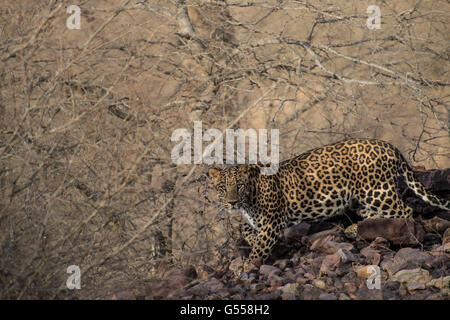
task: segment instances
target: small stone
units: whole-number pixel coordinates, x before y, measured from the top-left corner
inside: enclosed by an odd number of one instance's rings
[[[223,288],[225,289],[222,289],[216,292],[215,294],[217,297],[217,298],[222,300],[229,296],[230,294],[230,293],[227,289]]]
[[[229,297],[231,298],[229,299],[234,300],[243,300],[244,298],[243,294],[235,294]],[[263,300],[265,299],[259,298],[262,300]],[[271,299],[267,299],[265,300],[270,300]]]
[[[229,268],[230,272],[231,271],[235,274],[239,274],[242,272],[244,263],[244,259],[241,257],[235,258],[237,259],[232,260],[228,268]]]
[[[446,254],[450,253],[450,242],[448,242],[432,250],[434,252],[441,254],[446,253]]]
[[[318,299],[319,295],[322,293],[321,290],[316,287],[312,286],[314,285],[305,284],[303,287],[303,291],[301,297],[305,300],[314,300]]]
[[[319,300],[337,300],[337,297],[335,295],[327,293],[323,293],[319,295]]]
[[[214,269],[206,265],[202,265],[195,268],[197,275],[199,279],[203,279],[207,277],[210,274],[214,272]]]
[[[299,274],[303,275],[305,272],[305,270],[301,267],[295,267],[295,269],[294,269],[296,274],[298,275]]]
[[[260,291],[265,288],[265,284],[263,283],[253,283],[255,284],[250,284],[250,291],[254,293],[256,293]]]
[[[309,280],[310,282],[310,280],[306,278],[301,275],[297,275],[295,279],[296,283],[301,284],[299,285],[303,285],[306,284]]]
[[[436,216],[432,218],[427,220],[424,220],[423,223],[425,231],[432,233],[437,233],[442,234],[446,231],[450,229],[450,221],[448,221]]]
[[[312,243],[321,238],[324,238],[330,236],[329,240],[333,240],[335,237],[339,237],[339,236],[341,233],[341,231],[339,227],[337,225],[336,227],[309,235],[308,238],[311,243]]]
[[[284,230],[283,233],[285,239],[288,244],[293,243],[300,243],[302,237],[307,235],[310,229],[311,225],[305,222],[302,222],[302,223],[295,225]]]
[[[321,289],[325,289],[326,287],[326,285],[324,281],[320,280],[314,280],[313,282],[312,280],[312,285],[316,287],[317,288]]]
[[[369,289],[367,285],[364,283],[365,284],[361,284],[360,288],[354,293],[354,296],[359,300],[382,300],[383,298],[381,290],[375,289]]]
[[[389,248],[389,241],[382,237],[378,236],[371,242],[370,247],[374,248],[378,248],[383,249]]]
[[[310,249],[311,251],[315,251],[329,254],[333,254],[333,253],[338,250],[335,250],[327,246],[327,242],[332,240],[333,238],[334,240],[334,236],[330,235],[329,235],[322,237],[318,238],[311,243]]]
[[[379,265],[380,261],[381,261],[381,257],[380,253],[376,250],[370,247],[365,247],[360,251],[362,255],[366,258],[367,262],[372,265]]]
[[[275,300],[280,299],[281,291],[279,290],[274,290],[274,291],[266,293],[259,294],[255,296],[255,299],[260,300]],[[242,298],[238,299],[240,300],[244,299]]]
[[[342,263],[350,262],[354,262],[358,260],[356,256],[348,250],[340,248],[336,253],[341,259]]]
[[[405,285],[404,284],[403,282],[400,286],[399,290],[398,291],[399,296],[402,297],[406,297],[408,294],[408,290],[407,290]]]
[[[309,273],[305,273],[304,276],[306,278],[310,280],[316,279],[315,278],[315,276],[313,274]]]
[[[224,284],[220,281],[217,279],[213,277],[208,281],[203,284],[205,288],[206,288],[211,292],[215,292],[220,290],[224,288]]]
[[[428,271],[424,269],[418,268],[414,269],[411,269],[401,270],[394,274],[390,279],[392,281],[397,281],[403,283],[426,283],[430,281],[430,276]]]
[[[380,262],[380,267],[383,271],[384,270],[390,274],[388,275],[392,275],[392,266],[394,262],[394,260],[392,258],[388,257],[384,257],[381,263]]]
[[[372,265],[366,265],[368,266],[364,266],[357,269],[356,272],[358,276],[366,279],[370,277],[375,275],[377,271],[376,270]]]
[[[449,288],[450,288],[450,276],[444,276],[446,277],[442,277],[430,280],[427,284],[427,286],[432,286],[440,289]]]
[[[261,265],[259,269],[259,273],[267,277],[272,274],[277,275],[278,275],[281,273],[281,269],[278,268],[274,266],[270,265]]]
[[[326,257],[322,255],[318,255],[320,256],[315,257],[312,262],[311,265],[311,266],[314,270],[319,269],[320,269],[321,266],[323,261],[325,258]]]
[[[283,278],[275,274],[270,274],[268,278],[268,282],[271,287],[276,288],[280,287],[283,283]]]
[[[345,283],[344,286],[345,288],[348,293],[352,293],[356,292],[357,288],[355,284],[353,283]]]
[[[200,297],[205,297],[210,294],[210,291],[202,284],[197,284],[189,289],[188,292]]]
[[[328,254],[332,254],[336,253],[339,249],[347,250],[349,251],[353,249],[353,245],[349,243],[333,241],[334,237],[335,236],[329,235],[328,236],[321,238],[319,238],[313,242],[310,248],[310,250],[324,253]]]
[[[351,298],[347,295],[344,293],[340,293],[339,298],[339,300],[351,300]]]
[[[291,293],[282,293],[281,295],[281,299],[284,300],[296,300],[296,295],[295,295]]]
[[[422,290],[426,288],[426,287],[424,283],[414,283],[410,282],[412,283],[406,283],[406,287],[409,292],[411,292],[417,290]]]
[[[282,270],[287,269],[285,268],[292,265],[292,264],[290,260],[288,259],[280,259],[282,260],[277,260],[274,262],[274,266],[276,266],[280,269]]]
[[[323,260],[319,270],[320,274],[325,274],[336,269],[336,267],[338,267],[341,261],[341,257],[339,255],[335,254],[331,255],[327,255]]]
[[[246,260],[243,265],[243,271],[246,272],[258,271],[260,267],[261,263],[261,259],[255,259],[251,261],[247,260]]]
[[[298,292],[298,284],[296,283],[289,283],[279,288],[283,293],[287,294],[291,294],[296,295]]]

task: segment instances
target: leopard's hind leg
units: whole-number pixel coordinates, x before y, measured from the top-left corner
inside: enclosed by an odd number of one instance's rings
[[[359,201],[362,207],[357,214],[365,219],[376,218],[407,218],[412,217],[413,210],[398,197],[395,188],[395,181],[385,182],[380,188],[373,190],[371,189],[366,193],[360,197]],[[344,232],[347,237],[352,238],[356,238],[358,231],[357,224],[353,224],[346,228]]]

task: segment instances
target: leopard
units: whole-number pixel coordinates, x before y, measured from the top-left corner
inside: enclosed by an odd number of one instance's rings
[[[450,211],[450,201],[441,199],[427,190],[421,182],[416,179],[411,166],[398,149],[389,142],[377,139],[358,138],[345,140],[313,149],[287,160],[281,161],[275,174],[261,174],[261,163],[232,165],[223,168],[209,167],[208,175],[216,189],[220,204],[228,211],[236,211],[243,216],[242,233],[244,238],[251,247],[249,260],[263,262],[268,258],[283,229],[302,222],[315,222],[342,214],[356,203],[359,209],[357,213],[362,219],[375,218],[412,218],[413,210],[401,198],[397,191],[399,177],[403,177],[407,185],[420,198],[431,205]]]

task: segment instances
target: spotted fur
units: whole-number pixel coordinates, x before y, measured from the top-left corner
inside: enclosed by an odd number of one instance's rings
[[[250,259],[267,259],[283,228],[304,221],[315,221],[331,217],[342,213],[356,200],[360,205],[359,215],[365,218],[381,217],[390,218],[406,218],[412,216],[412,209],[403,202],[396,193],[396,189],[398,176],[404,176],[409,187],[427,203],[450,211],[450,201],[444,201],[429,193],[420,182],[415,179],[411,168],[397,148],[386,142],[373,139],[352,139],[321,147],[280,163],[278,172],[273,175],[261,175],[259,165],[242,165],[219,169],[209,169],[209,175],[218,192],[221,203],[229,210],[238,210],[244,217],[243,233],[247,241],[252,247]]]

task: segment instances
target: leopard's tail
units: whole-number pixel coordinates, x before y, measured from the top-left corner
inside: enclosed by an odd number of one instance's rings
[[[399,164],[399,169],[400,173],[404,176],[408,187],[414,191],[414,193],[424,201],[432,205],[440,208],[446,210],[450,210],[450,201],[443,200],[432,194],[426,190],[422,183],[415,178],[412,169],[404,157],[400,154],[401,160]]]

